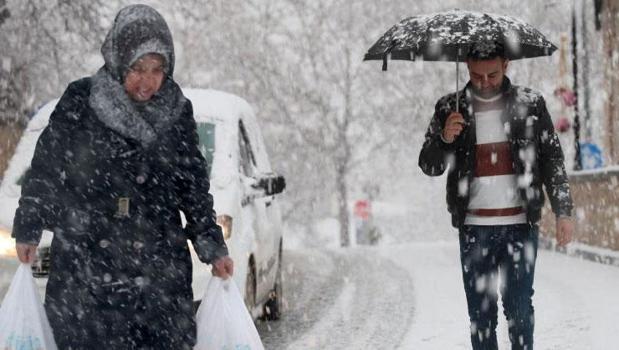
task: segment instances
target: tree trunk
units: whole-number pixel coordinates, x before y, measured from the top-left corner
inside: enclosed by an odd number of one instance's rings
[[[344,104],[344,108],[341,122],[337,123],[338,138],[340,141],[340,146],[339,159],[336,165],[337,189],[339,200],[339,214],[341,246],[346,247],[350,245],[350,222],[348,208],[348,198],[347,175],[348,175],[352,151],[348,134],[350,123],[353,118],[352,107],[352,88],[353,80],[351,72],[352,68],[351,52],[348,48],[344,48],[346,68],[343,88]]]
[[[337,169],[336,187],[338,200],[338,215],[340,230],[340,243],[341,247],[348,247],[350,244],[349,227],[350,225],[348,209],[348,197],[346,179],[346,166],[342,164],[338,164]]]

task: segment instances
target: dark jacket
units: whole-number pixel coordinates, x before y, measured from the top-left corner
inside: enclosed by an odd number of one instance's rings
[[[534,224],[539,221],[545,199],[543,185],[549,197],[553,212],[558,216],[571,216],[572,204],[568,180],[565,170],[563,153],[542,95],[530,89],[512,85],[506,76],[501,90],[506,95],[506,109],[501,118],[509,140],[521,197],[523,201],[529,224]],[[443,142],[441,136],[444,124],[450,113],[456,110],[456,94],[452,93],[441,98],[436,104],[435,112],[425,135],[425,140],[419,158],[419,165],[423,172],[431,176],[440,176],[449,168],[447,183],[447,205],[452,217],[452,226],[459,228],[464,224],[469,202],[469,187],[474,176],[476,139],[475,130],[475,121],[470,100],[470,83],[460,93],[460,112],[464,117],[466,125],[462,133],[450,144]]]
[[[126,325],[138,322],[141,314],[149,321],[149,330],[166,329],[182,339],[177,344],[192,343],[195,333],[192,306],[193,296],[191,287],[192,265],[186,239],[191,240],[202,261],[208,263],[228,253],[220,228],[216,224],[205,161],[198,149],[198,139],[191,103],[187,100],[178,122],[170,127],[151,148],[145,149],[135,140],[124,137],[105,126],[94,114],[88,103],[91,79],[87,78],[71,83],[51,115],[49,125],[40,136],[33,159],[22,188],[22,195],[15,219],[13,235],[18,242],[37,243],[44,228],[54,232],[51,250],[51,265],[45,304],[58,344],[79,349],[89,339],[100,339],[100,335],[113,334],[111,322]],[[118,203],[120,198],[129,198],[128,216],[123,216]],[[188,224],[183,231],[179,210],[184,211]]]

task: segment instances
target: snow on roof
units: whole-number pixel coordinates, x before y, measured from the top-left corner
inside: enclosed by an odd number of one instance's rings
[[[217,120],[219,125],[226,124],[223,131],[219,134],[228,140],[217,140],[218,148],[231,150],[232,146],[226,143],[237,144],[237,133],[239,120],[242,120],[245,127],[248,132],[249,140],[255,152],[254,155],[258,163],[258,170],[267,173],[271,172],[270,164],[264,143],[260,126],[254,113],[253,109],[246,100],[236,95],[216,90],[208,89],[196,89],[188,88],[183,90],[184,95],[192,102],[195,120],[199,123]],[[217,153],[214,163],[218,163]]]
[[[207,121],[213,118],[227,120],[234,116],[235,122],[242,117],[244,118],[253,116],[253,111],[250,105],[244,99],[232,94],[220,91],[209,89],[195,89],[190,88],[186,89],[182,89],[183,93],[192,103],[196,121]]]

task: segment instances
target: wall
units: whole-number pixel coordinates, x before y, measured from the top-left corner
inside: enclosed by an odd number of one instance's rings
[[[598,247],[619,251],[619,167],[616,166],[600,170],[579,172],[570,175],[570,185],[574,202],[574,215],[576,226],[575,241]],[[550,210],[550,206],[547,200],[541,224],[543,234],[550,238],[554,237],[555,229],[555,219]]]

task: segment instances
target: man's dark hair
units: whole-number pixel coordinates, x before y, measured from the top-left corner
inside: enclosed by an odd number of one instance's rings
[[[489,60],[497,58],[505,58],[505,49],[503,44],[499,42],[495,41],[487,41],[483,42],[479,42],[475,43],[471,46],[467,55],[467,59],[472,60]]]

